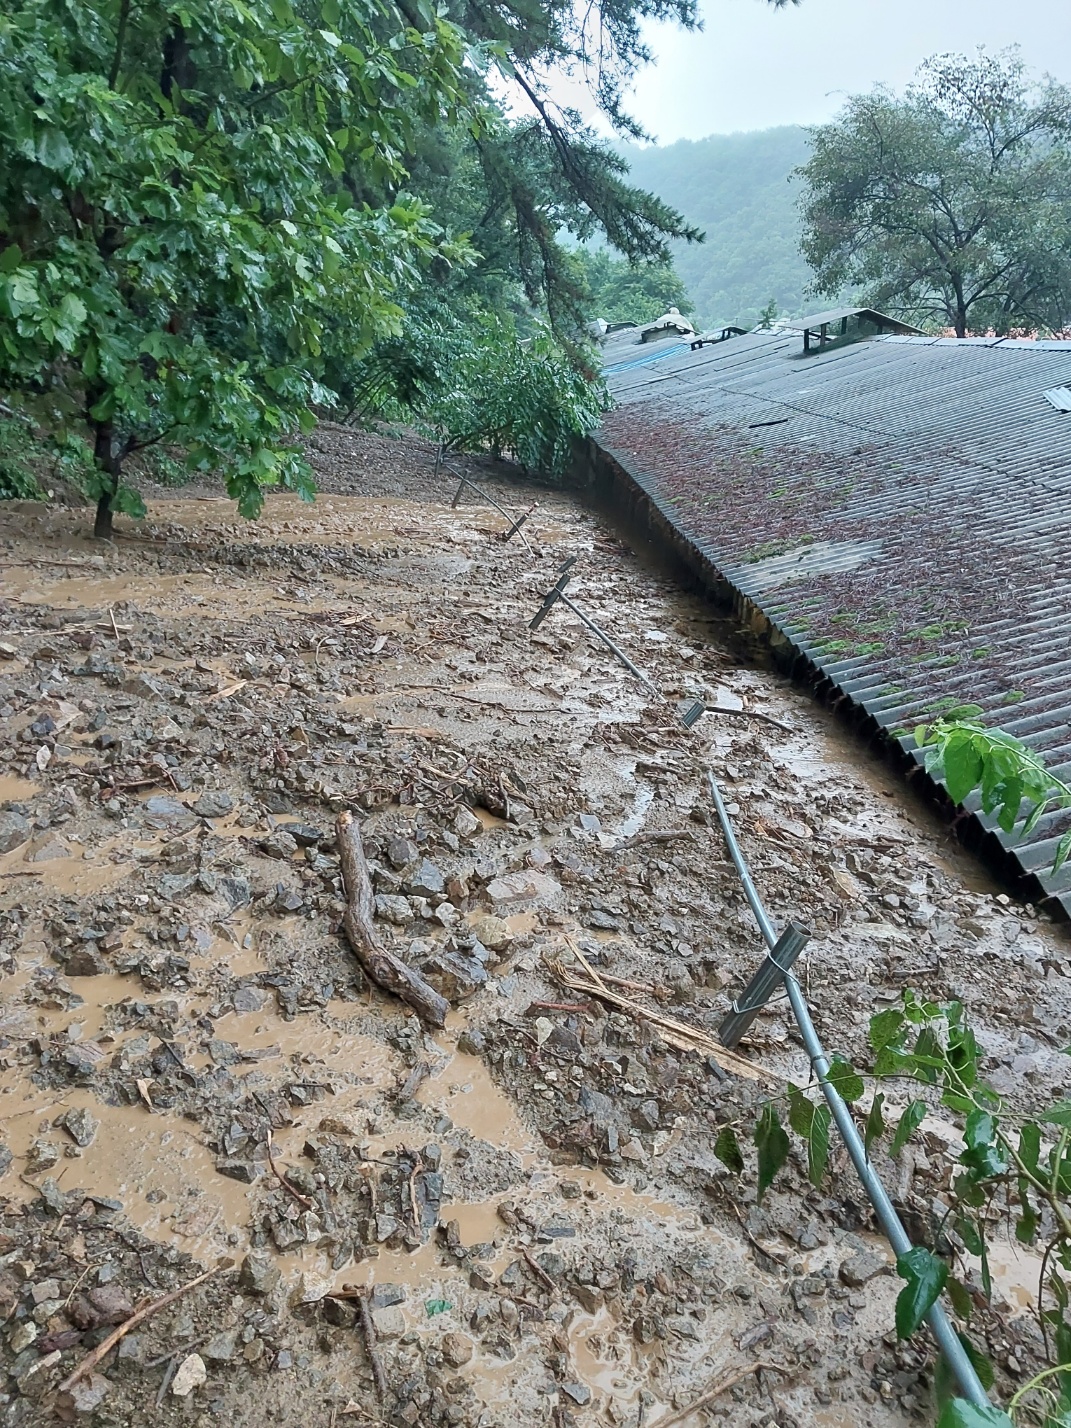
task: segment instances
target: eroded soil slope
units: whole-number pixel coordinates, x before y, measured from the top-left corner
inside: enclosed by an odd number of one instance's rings
[[[732,629],[639,563],[607,526],[570,499],[499,482],[496,497],[518,510],[540,501],[522,541],[500,542],[505,519],[432,476],[431,454],[323,428],[315,455],[328,490],[311,508],[278,496],[255,527],[238,522],[229,503],[188,497],[154,503],[150,519],[105,548],[87,539],[88,513],[9,506],[0,515],[0,1359],[0,1422],[304,1424],[621,1425],[901,1425],[932,1413],[927,1343],[898,1346],[890,1332],[897,1282],[842,1151],[821,1191],[797,1163],[758,1207],[752,1166],[733,1177],[712,1152],[718,1129],[807,1072],[806,1058],[777,1002],[744,1046],[753,1078],[678,1048],[648,1017],[575,993],[556,974],[579,952],[627,1002],[712,1032],[760,959],[759,940],[705,799],[706,763],[723,779],[746,851],[771,911],[814,927],[805,981],[829,1046],[859,1054],[869,1014],[909,986],[965,1000],[981,1029],[998,1086],[1015,1102],[1065,1090],[1070,1014],[1063,933],[986,885],[919,808],[797,692],[746,660]],[[343,936],[335,819],[347,807],[361,816],[382,939],[452,1002],[447,1027],[434,1033],[366,982]],[[979,1321],[1006,1387],[1030,1371],[1038,1348],[1023,1292],[1037,1266],[1009,1248],[997,1268],[1003,1307]],[[882,1169],[916,1235],[931,1235],[948,1175],[945,1129],[935,1120],[918,1147]],[[527,624],[566,556],[577,556],[572,590],[666,691],[657,702],[560,606],[534,635]],[[64,1392],[59,1386],[131,1311],[215,1268],[215,1275],[134,1327],[117,1350]],[[734,711],[682,730],[675,703],[696,694]],[[674,1417],[719,1381],[759,1363],[705,1410]],[[367,1289],[379,1390],[354,1287]]]

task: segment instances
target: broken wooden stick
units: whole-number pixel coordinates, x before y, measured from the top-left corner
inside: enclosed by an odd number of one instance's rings
[[[142,1322],[177,1300],[191,1290],[219,1273],[224,1266],[219,1266],[204,1273],[158,1299],[145,1303],[137,1309],[104,1340],[84,1358],[59,1386],[59,1392],[68,1392],[81,1379],[91,1372],[123,1338]]]
[[[637,1018],[652,1023],[666,1042],[677,1049],[691,1051],[711,1058],[725,1070],[735,1075],[754,1080],[775,1082],[780,1079],[763,1068],[728,1050],[714,1037],[701,1029],[645,1008],[633,999],[613,990],[587,960],[573,939],[567,936],[564,940],[580,966],[580,970],[574,970],[551,958],[546,959],[550,971],[564,985],[575,991],[595,996]]]
[[[388,1386],[385,1372],[376,1345],[376,1333],[369,1302],[368,1292],[362,1292],[357,1297],[362,1331],[366,1349],[372,1370],[377,1394],[380,1400],[385,1398]]]
[[[285,1190],[299,1203],[308,1210],[315,1210],[314,1201],[297,1190],[290,1182],[278,1166],[275,1160],[273,1152],[273,1138],[272,1131],[269,1125],[266,1134],[266,1148],[269,1165],[273,1173]]]
[[[763,1361],[756,1361],[745,1368],[729,1375],[700,1397],[687,1406],[665,1418],[657,1420],[652,1428],[670,1428],[674,1425],[682,1422],[698,1411],[707,1406],[744,1379],[760,1371],[772,1371],[787,1375],[790,1371],[783,1366]]]
[[[348,809],[338,815],[336,833],[346,904],[341,924],[352,949],[370,981],[401,998],[432,1026],[442,1028],[449,1009],[449,1003],[416,972],[384,947],[380,941],[372,920],[373,900],[371,883],[358,824]]]

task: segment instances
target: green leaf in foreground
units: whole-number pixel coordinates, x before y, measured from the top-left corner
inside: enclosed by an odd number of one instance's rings
[[[1012,1419],[1002,1410],[992,1405],[982,1407],[971,1403],[963,1399],[957,1398],[949,1401],[945,1406],[938,1421],[937,1428],[1013,1428]]]
[[[843,1058],[835,1055],[831,1059],[828,1079],[846,1102],[854,1102],[861,1098],[865,1089],[863,1081],[850,1063]]]
[[[927,1108],[924,1101],[916,1099],[910,1102],[901,1115],[890,1148],[890,1155],[894,1158],[898,1157],[906,1144],[925,1116]]]
[[[906,1282],[897,1299],[895,1309],[895,1324],[898,1337],[906,1340],[916,1331],[940,1294],[948,1275],[948,1268],[945,1262],[923,1247],[915,1246],[896,1261],[897,1272]]]
[[[790,1147],[789,1139],[780,1122],[773,1104],[767,1103],[763,1109],[755,1130],[754,1137],[758,1152],[758,1197],[760,1201],[786,1160]]]
[[[885,1100],[885,1092],[876,1092],[865,1124],[864,1142],[865,1152],[868,1158],[874,1142],[882,1137],[885,1132],[885,1125],[883,1115],[883,1108]]]
[[[815,1106],[808,1143],[808,1167],[810,1180],[816,1187],[820,1185],[828,1162],[831,1114],[827,1105]]]
[[[744,1169],[744,1159],[736,1136],[731,1126],[724,1126],[720,1131],[714,1144],[714,1152],[718,1159],[732,1172],[738,1174],[742,1173]]]

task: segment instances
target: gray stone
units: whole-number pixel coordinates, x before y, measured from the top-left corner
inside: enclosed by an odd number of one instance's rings
[[[65,859],[73,857],[71,848],[59,838],[53,836],[42,843],[26,855],[26,861],[36,863]]]
[[[865,1252],[860,1252],[844,1260],[839,1267],[839,1277],[842,1283],[851,1288],[861,1287],[886,1268],[885,1262],[876,1255]]]
[[[0,855],[9,852],[26,842],[30,836],[31,826],[28,820],[19,813],[12,811],[0,812]]]
[[[194,826],[195,821],[194,817],[186,806],[174,798],[164,795],[153,795],[143,804],[145,820],[150,827],[159,828]]]
[[[377,1339],[388,1342],[401,1338],[406,1331],[406,1321],[402,1310],[396,1306],[386,1306],[379,1309],[371,1309],[371,1316]]]
[[[276,831],[258,843],[257,848],[265,856],[277,858],[283,860],[289,860],[298,850],[297,840],[288,833],[281,830]]]
[[[395,837],[389,840],[386,846],[386,855],[393,868],[401,870],[416,862],[419,856],[419,849],[410,839]]]
[[[249,1161],[233,1158],[226,1158],[216,1162],[216,1168],[219,1173],[229,1178],[248,1184],[253,1184],[260,1174],[260,1167]]]
[[[300,847],[314,847],[327,840],[327,835],[321,830],[313,826],[295,822],[290,822],[279,826],[278,831],[290,835]]]
[[[380,894],[375,897],[375,913],[378,918],[396,925],[403,925],[413,920],[414,914],[412,906],[406,897],[387,894]]]
[[[498,953],[505,951],[514,939],[514,934],[505,919],[489,914],[478,919],[472,926],[472,933],[485,948]]]
[[[393,1306],[405,1302],[408,1296],[406,1288],[401,1285],[390,1283],[385,1283],[374,1286],[370,1297],[371,1307],[375,1309]]]
[[[416,870],[406,883],[406,891],[410,896],[426,898],[430,900],[440,898],[444,895],[445,885],[444,875],[437,865],[425,858],[420,863]]]
[[[261,1296],[270,1294],[281,1281],[281,1272],[271,1259],[264,1255],[251,1253],[243,1260],[239,1275],[238,1286],[244,1293]]]
[[[487,971],[477,960],[443,952],[429,959],[422,968],[423,974],[429,985],[449,1001],[454,1002],[467,999],[489,980]]]
[[[71,1108],[64,1113],[59,1122],[79,1147],[87,1147],[92,1143],[100,1124],[86,1108]]]
[[[454,1368],[459,1368],[470,1362],[473,1356],[474,1348],[471,1340],[461,1333],[451,1331],[444,1335],[440,1347],[443,1357],[447,1364]]]
[[[0,1178],[5,1177],[13,1162],[13,1156],[11,1151],[5,1146],[0,1143]]]
[[[493,904],[496,914],[507,915],[523,910],[543,908],[556,909],[563,904],[563,891],[560,884],[547,875],[534,870],[524,869],[497,877],[488,884],[486,891]]]
[[[478,837],[483,831],[483,824],[477,816],[466,807],[462,806],[458,810],[453,820],[453,828],[459,837],[466,840],[472,840]]]
[[[353,1329],[356,1324],[358,1312],[356,1304],[352,1300],[336,1299],[327,1296],[323,1302],[323,1318],[330,1324],[343,1329]]]
[[[234,993],[233,1002],[235,1011],[241,1013],[257,1012],[263,1008],[267,995],[260,989],[254,986],[246,985],[238,988]]]
[[[191,811],[200,817],[209,819],[222,818],[234,810],[234,800],[230,794],[224,791],[206,791],[193,803]]]
[[[238,1351],[236,1330],[228,1330],[218,1334],[211,1339],[200,1350],[202,1357],[209,1363],[226,1363],[231,1361],[235,1358]]]
[[[75,977],[101,975],[108,970],[107,965],[94,943],[87,943],[74,951],[65,963],[64,970],[68,976]]]
[[[481,1055],[487,1050],[487,1039],[483,1033],[477,1029],[469,1027],[463,1030],[458,1037],[457,1046],[458,1051],[464,1054],[475,1055]]]
[[[560,1385],[562,1394],[569,1398],[572,1402],[579,1406],[584,1406],[590,1402],[592,1395],[590,1388],[578,1383],[564,1383]]]

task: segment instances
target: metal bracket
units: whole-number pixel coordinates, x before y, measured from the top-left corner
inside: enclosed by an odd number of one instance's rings
[[[719,1028],[719,1038],[726,1049],[735,1049],[771,996],[784,981],[793,965],[809,940],[811,931],[799,922],[790,922],[786,927],[743,993],[734,1003]]]
[[[531,630],[538,629],[549,613],[553,606],[562,595],[572,575],[572,567],[576,564],[577,556],[571,556],[560,566],[558,580],[544,598],[541,607],[528,625]]]

